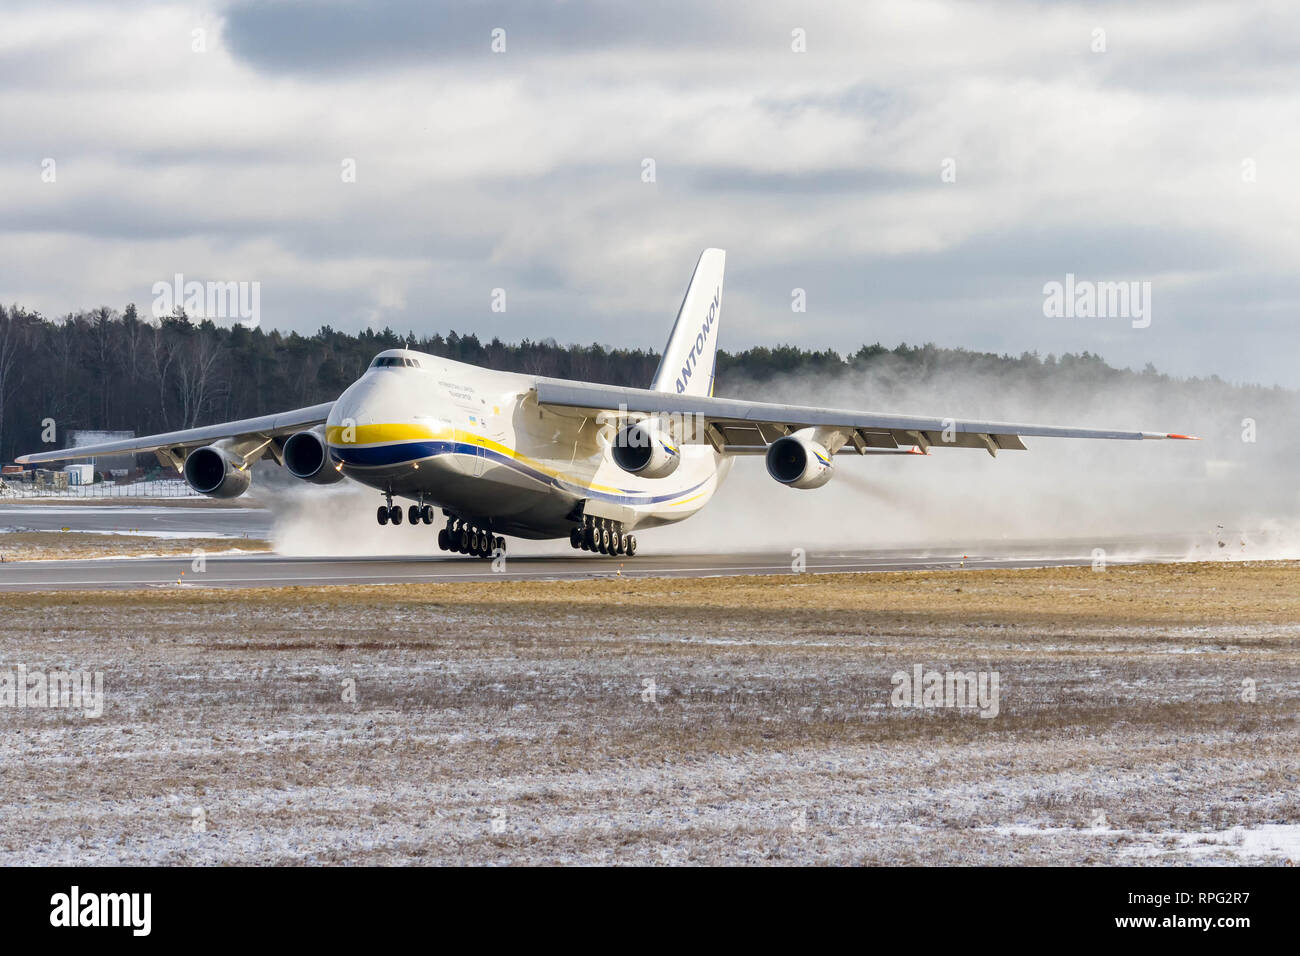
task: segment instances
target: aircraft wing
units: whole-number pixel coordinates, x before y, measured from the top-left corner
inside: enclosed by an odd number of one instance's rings
[[[802,428],[816,428],[831,452],[927,454],[931,447],[980,448],[995,456],[999,450],[1024,450],[1023,437],[1042,437],[1126,440],[1193,439],[1183,434],[937,418],[756,402],[540,378],[535,385],[539,405],[580,409],[597,414],[669,415],[690,416],[704,423],[704,436],[718,451],[729,454],[762,454],[773,440]]]
[[[315,406],[254,418],[105,443],[26,454],[15,459],[20,464],[34,464],[104,455],[156,452],[161,460],[179,466],[184,457],[179,451],[207,445],[224,439],[244,448],[264,447],[275,439],[325,422],[333,403],[325,403]],[[240,454],[249,453],[241,449]]]

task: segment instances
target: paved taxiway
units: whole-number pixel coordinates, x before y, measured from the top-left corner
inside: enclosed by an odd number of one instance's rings
[[[208,556],[203,572],[194,571],[191,557],[138,558],[0,563],[0,591],[151,588],[160,587],[234,587],[341,585],[488,580],[557,580],[615,576],[673,576],[690,577],[793,573],[791,553],[769,551],[727,554],[640,554],[633,559],[587,555],[510,557],[497,572],[490,561],[460,556],[320,558],[250,555]],[[972,551],[899,549],[835,550],[806,555],[807,573],[869,572],[1090,565],[1093,547],[1043,545],[1001,545]],[[1165,541],[1163,549],[1144,551],[1142,561],[1179,560],[1187,551]],[[1123,554],[1118,545],[1110,553]]]

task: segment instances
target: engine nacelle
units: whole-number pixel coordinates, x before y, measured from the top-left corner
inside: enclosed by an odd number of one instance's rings
[[[207,496],[217,498],[232,498],[244,494],[251,482],[251,474],[247,469],[241,470],[229,451],[215,444],[192,450],[185,460],[183,474],[186,481],[194,491]]]
[[[832,457],[826,448],[800,431],[777,439],[767,449],[765,460],[767,471],[772,478],[793,488],[808,489],[820,487],[829,481],[833,472]]]
[[[643,421],[624,425],[617,433],[610,451],[614,460],[622,470],[647,478],[662,478],[672,474],[680,463],[681,456],[677,444],[662,432],[654,421]]]
[[[316,484],[331,484],[344,479],[343,473],[330,464],[323,426],[293,434],[285,442],[282,449],[282,460],[287,471],[296,478]]]

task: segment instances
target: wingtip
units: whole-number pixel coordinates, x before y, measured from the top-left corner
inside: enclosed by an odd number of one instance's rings
[[[1166,437],[1170,439],[1198,441],[1202,440],[1199,436],[1187,435],[1183,434],[1169,433]]]

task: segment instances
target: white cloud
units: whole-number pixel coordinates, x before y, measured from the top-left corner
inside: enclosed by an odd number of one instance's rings
[[[685,30],[673,5],[622,26],[579,2],[545,9],[510,1],[473,9],[389,1],[352,18],[346,6],[61,5],[57,15],[36,3],[9,10],[0,49],[0,125],[6,136],[0,183],[0,297],[54,314],[107,302],[119,307],[171,274],[261,279],[268,323],[305,330],[366,324],[659,346],[694,257],[705,244],[730,247],[724,347],[779,340],[850,349],[864,341],[923,341],[1011,350],[1093,349],[1118,362],[1300,385],[1280,336],[1291,336],[1300,207],[1288,165],[1299,150],[1295,13],[1283,4],[1141,7],[1118,4],[826,3],[796,10],[775,2],[707,5]],[[1152,280],[1158,305],[1152,331],[1043,320],[1040,287],[1068,271],[1091,278]],[[495,16],[509,29],[509,53],[491,55],[483,23]],[[793,322],[788,290],[807,287],[810,311]],[[487,307],[491,288],[508,287],[510,312],[494,316]],[[790,52],[790,29],[807,29],[808,53]],[[58,161],[57,183],[40,182],[42,158]],[[1093,28],[1106,29],[1107,53],[1089,51]],[[191,52],[193,28],[206,28],[207,53]],[[640,182],[642,158],[655,159],[657,182]],[[939,181],[944,158],[956,160],[957,183]],[[341,182],[343,159],[356,159],[357,183]],[[1242,181],[1243,160],[1255,161],[1257,182]]]

